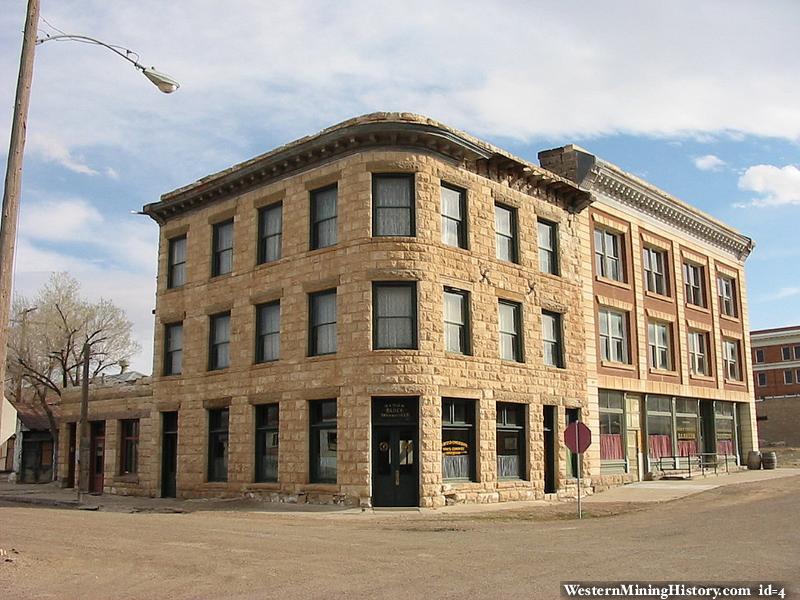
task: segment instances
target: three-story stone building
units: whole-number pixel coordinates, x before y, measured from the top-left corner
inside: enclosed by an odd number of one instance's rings
[[[660,455],[702,450],[681,443],[687,398],[694,398],[697,427],[727,406],[753,406],[746,361],[746,307],[742,264],[751,242],[710,218],[596,159],[584,178],[588,155],[570,147],[542,154],[543,169],[442,124],[415,115],[378,113],[348,121],[167,194],[144,210],[161,226],[153,377],[140,401],[94,401],[89,415],[123,440],[135,421],[137,472],[122,472],[120,452],[105,451],[102,487],[110,491],[187,497],[251,494],[284,501],[341,502],[380,506],[439,506],[449,501],[493,502],[573,493],[578,464],[561,443],[566,423],[582,418],[596,431],[596,442],[582,469],[588,483],[604,485],[636,477],[654,469],[640,455],[658,444]],[[687,307],[680,273],[684,261],[706,267],[699,281],[708,305]],[[710,286],[720,275],[734,280],[736,315],[724,320]],[[650,294],[641,282],[653,271],[639,260],[650,246],[662,253],[660,270],[670,283]],[[615,185],[602,183],[612,171],[631,189],[641,185],[652,198],[617,207]],[[696,329],[706,334],[705,373],[691,371],[687,344]],[[737,340],[740,382],[721,375],[726,340]],[[668,397],[672,428],[668,447],[651,417]],[[655,216],[652,199],[683,209],[685,228]],[[655,367],[648,366],[648,329],[654,322],[669,324],[666,346],[655,332]],[[736,411],[742,444],[751,444],[751,417]],[[65,427],[78,416],[76,403],[66,400]],[[724,437],[721,426],[698,441]]]

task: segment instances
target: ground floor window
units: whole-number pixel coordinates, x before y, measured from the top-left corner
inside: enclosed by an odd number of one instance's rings
[[[666,456],[673,456],[672,444],[673,434],[672,401],[671,397],[661,396],[648,396],[646,401],[648,456],[655,459]]]
[[[472,481],[476,480],[475,473],[476,452],[475,445],[475,400],[445,398],[442,402],[442,475],[444,480],[467,480]]]
[[[208,410],[209,422],[208,459],[208,481],[213,482],[222,482],[227,481],[228,471],[228,464],[229,408]]]
[[[120,440],[121,444],[120,451],[120,475],[137,473],[138,469],[139,420],[140,419],[128,419],[121,421],[120,431],[121,435]]]
[[[277,403],[256,406],[256,453],[255,457],[256,465],[256,474],[255,481],[260,482],[275,482],[278,478],[279,415],[279,407]]]
[[[716,437],[716,453],[719,455],[733,456],[736,454],[735,433],[734,405],[730,402],[718,401],[714,403],[714,410]]]
[[[516,478],[525,480],[525,406],[521,404],[498,403],[496,414],[496,444],[498,478],[503,479]]]
[[[625,461],[624,440],[624,393],[619,391],[599,390],[600,441],[600,455],[602,461]]]
[[[684,457],[698,454],[698,401],[694,399],[677,398],[675,404],[675,426],[677,441],[677,455]]]
[[[337,404],[336,399],[314,401],[310,403],[310,482],[315,483],[337,483],[337,450],[338,444],[337,421]]]

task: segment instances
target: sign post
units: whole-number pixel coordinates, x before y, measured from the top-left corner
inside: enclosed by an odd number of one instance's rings
[[[574,453],[577,455],[577,468],[578,518],[582,519],[581,492],[582,466],[582,455],[591,444],[591,432],[587,426],[579,421],[574,421],[567,426],[565,431],[564,438],[565,445]]]

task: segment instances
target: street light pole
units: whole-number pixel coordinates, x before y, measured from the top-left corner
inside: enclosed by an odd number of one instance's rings
[[[8,340],[8,329],[11,306],[11,293],[22,174],[23,156],[26,133],[26,124],[30,98],[37,30],[39,18],[40,6],[39,0],[28,0],[27,14],[22,47],[5,181],[0,228],[0,382],[5,390],[5,382]]]

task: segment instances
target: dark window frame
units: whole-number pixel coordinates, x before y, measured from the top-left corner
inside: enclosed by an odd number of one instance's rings
[[[309,401],[309,483],[337,483],[338,477],[338,403],[337,399],[325,399],[323,400],[315,400]],[[337,447],[336,476],[333,478],[321,476],[318,471],[316,458],[318,458],[320,452],[319,443],[319,432],[332,429],[337,432]],[[323,408],[326,403],[334,403],[334,419],[325,419],[323,416]]]
[[[282,258],[283,210],[283,203],[280,201],[259,208],[258,213],[258,229],[257,252],[257,264],[265,264],[278,261]],[[279,233],[267,234],[265,231],[269,214],[277,210],[280,216],[281,225]],[[276,237],[281,239],[278,245],[278,256],[274,257],[268,257],[267,254],[270,240]]]
[[[445,352],[450,353],[468,356],[472,355],[471,324],[471,295],[469,291],[459,289],[447,286],[444,286],[443,295],[443,319],[445,339]],[[461,324],[447,320],[446,305],[447,294],[460,297],[462,302],[463,312]],[[462,347],[461,351],[450,349],[447,344],[448,339],[447,334],[448,325],[459,328],[459,337]]]
[[[543,352],[543,363],[549,366],[563,369],[565,366],[564,349],[563,314],[554,311],[542,310],[542,330]],[[555,319],[556,340],[549,340],[545,339],[544,330],[544,317],[551,317]],[[556,360],[554,365],[547,361],[547,352],[543,350],[549,344],[555,344]]]
[[[167,289],[176,289],[185,285],[186,281],[186,272],[188,244],[187,235],[185,234],[168,239],[168,262]],[[182,261],[176,261],[176,246],[179,242],[183,242],[184,247],[183,252],[184,257]],[[179,270],[182,274],[182,281],[176,283],[176,272],[179,266],[183,268]]]
[[[537,218],[537,242],[539,262],[539,272],[560,276],[559,236],[559,223],[545,219]],[[547,227],[551,229],[552,249],[542,245],[541,227]],[[542,264],[543,252],[548,253],[549,258],[548,263],[551,268],[545,269],[542,268]]]
[[[164,325],[164,350],[163,375],[166,376],[178,375],[182,374],[183,335],[183,322],[169,323]],[[179,348],[171,348],[172,336],[174,331],[179,328],[180,330],[181,343]],[[180,352],[180,365],[177,370],[173,368],[173,354]]]
[[[459,220],[445,214],[442,198],[441,214],[442,220],[442,242],[449,247],[455,247],[467,250],[469,249],[469,237],[468,233],[469,227],[467,190],[463,188],[447,183],[441,182],[440,187],[459,194],[459,210],[461,214],[461,219]],[[448,244],[445,240],[445,231],[444,224],[445,220],[457,223],[458,239],[457,245]]]
[[[371,190],[372,216],[372,237],[416,237],[416,173],[393,173],[377,172],[372,174]],[[381,208],[402,208],[400,207],[382,207],[378,205],[377,183],[381,179],[403,179],[409,181],[410,191],[409,205],[407,209],[409,212],[409,228],[410,232],[407,234],[388,234],[379,232],[379,224],[378,213]]]
[[[477,455],[476,438],[477,420],[476,416],[478,409],[476,400],[459,398],[442,397],[442,442],[445,443],[445,430],[460,432],[466,431],[469,451],[468,477],[446,478],[443,469],[442,476],[444,481],[477,481]],[[465,418],[462,422],[455,419],[455,404],[463,405]],[[442,459],[445,456],[443,452]]]
[[[519,264],[519,234],[518,211],[516,207],[501,203],[496,202],[494,205],[495,245],[495,257],[499,260],[515,264]],[[511,230],[510,234],[502,233],[498,230],[497,210],[506,210],[509,214]],[[509,258],[501,257],[498,252],[500,247],[497,242],[498,236],[511,241],[511,255]]]
[[[277,482],[279,477],[279,464],[276,464],[275,477],[266,476],[263,455],[259,450],[267,447],[267,442],[270,437],[278,442],[274,446],[280,453],[279,444],[280,414],[280,407],[278,402],[256,405],[255,409],[255,474],[254,481],[258,483],[265,482]],[[270,419],[270,414],[273,409],[276,411],[274,419]]]
[[[280,339],[281,305],[280,300],[273,301],[260,304],[255,307],[256,318],[255,341],[255,363],[259,364],[270,362],[274,362],[280,359]],[[262,332],[263,318],[264,320],[263,310],[274,308],[276,306],[278,310],[278,329],[275,331]],[[264,346],[263,342],[264,338],[270,336],[278,336],[278,352],[276,357],[267,359],[264,355]]]
[[[417,281],[372,281],[372,306],[373,350],[399,349],[408,350],[418,350],[418,296]],[[411,290],[412,296],[412,315],[404,317],[379,317],[378,312],[378,296],[379,288],[407,288]],[[379,342],[379,330],[378,323],[381,318],[386,319],[398,318],[396,319],[411,319],[412,335],[411,347],[381,345]]]
[[[323,356],[336,354],[338,350],[338,306],[337,287],[308,294],[308,356]],[[336,306],[335,311],[336,320],[330,322],[316,323],[314,316],[314,300],[325,295],[333,295]],[[334,350],[329,352],[319,352],[318,347],[317,330],[322,326],[334,325],[336,333],[334,337]]]
[[[756,349],[754,354],[755,354],[754,358],[756,363],[764,363],[765,361],[765,357],[763,349]]]
[[[496,448],[498,475],[498,480],[527,480],[527,446],[526,442],[527,434],[527,404],[518,403],[498,402],[496,404]],[[518,474],[514,476],[501,476],[499,465],[501,432],[516,435],[517,439]],[[512,411],[517,413],[517,423],[509,423],[508,415]]]
[[[309,220],[310,225],[309,242],[310,250],[317,250],[336,246],[339,242],[338,235],[338,210],[339,206],[338,189],[338,182],[310,191],[309,196],[310,207]],[[317,206],[317,199],[320,194],[336,189],[335,211],[333,216],[322,219],[317,218],[318,207]],[[321,246],[319,239],[319,225],[330,221],[335,221],[335,238],[332,243]]]
[[[214,314],[209,316],[208,371],[221,370],[230,367],[231,316],[231,311],[225,311],[223,312]],[[216,333],[218,325],[218,320],[225,317],[228,319],[228,337],[226,341],[220,342],[215,342]],[[225,344],[228,349],[228,357],[227,364],[222,365],[219,361],[218,349]]]
[[[212,224],[212,254],[211,277],[218,277],[229,274],[233,272],[234,252],[234,217]],[[231,227],[231,246],[223,248],[218,248],[221,227]],[[230,253],[230,270],[226,271],[222,271],[222,256],[228,252]]]
[[[500,342],[500,356],[501,360],[523,363],[525,362],[523,334],[522,327],[523,320],[522,313],[522,303],[502,298],[498,300],[498,334]],[[505,332],[501,329],[500,318],[500,314],[501,306],[507,306],[515,309],[514,314],[514,321],[515,333]],[[513,335],[515,342],[513,346],[514,352],[514,356],[511,358],[503,357],[502,352],[503,345],[502,343],[503,335]]]
[[[223,408],[208,409],[208,437],[207,460],[207,482],[228,482],[228,468],[230,447],[229,445],[230,411],[229,407],[221,407]],[[216,461],[214,452],[220,442],[224,445],[223,456],[223,468],[218,473],[215,468]]]
[[[756,373],[757,379],[757,383],[758,387],[766,387],[768,382],[767,377],[767,373],[762,371],[763,372],[758,372]]]
[[[133,475],[138,473],[138,452],[140,433],[140,419],[125,419],[120,421],[120,456],[119,475]]]

